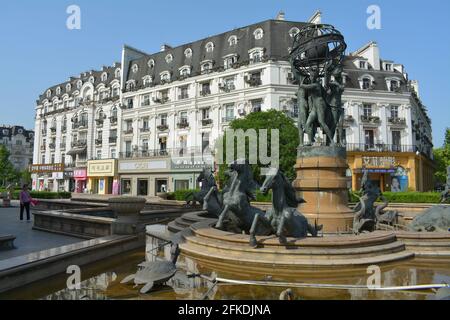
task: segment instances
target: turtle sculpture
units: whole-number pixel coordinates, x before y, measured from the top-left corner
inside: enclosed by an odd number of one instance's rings
[[[144,294],[149,292],[155,285],[160,285],[165,283],[175,275],[177,271],[176,262],[180,253],[179,245],[172,245],[171,250],[171,261],[161,261],[143,262],[138,265],[138,271],[134,274],[127,276],[120,282],[124,285],[133,281],[135,286],[144,285],[141,289],[140,293]]]

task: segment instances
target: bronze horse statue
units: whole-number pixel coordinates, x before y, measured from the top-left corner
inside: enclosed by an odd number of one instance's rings
[[[273,233],[277,235],[281,243],[286,243],[286,237],[302,238],[307,237],[309,233],[315,238],[323,226],[314,226],[310,225],[305,217],[297,210],[297,206],[302,203],[305,203],[304,199],[297,197],[295,190],[289,181],[284,175],[281,170],[272,167],[268,172],[265,180],[260,190],[263,194],[267,194],[271,189],[273,193],[272,198],[272,208],[268,210],[265,216],[256,215],[250,233],[250,245],[257,248],[257,241],[255,235],[255,231],[259,223],[264,222],[265,224],[269,223],[272,227]]]
[[[216,185],[215,179],[210,167],[205,167],[197,178],[197,183],[201,183],[201,190],[198,192],[190,192],[185,196],[186,206],[188,207],[195,206],[197,202],[202,206],[204,202],[204,198],[210,189]]]

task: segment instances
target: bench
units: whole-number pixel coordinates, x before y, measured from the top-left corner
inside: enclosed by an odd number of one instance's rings
[[[16,237],[12,235],[0,235],[0,250],[9,249],[13,249],[15,248],[14,243],[14,239],[15,241]]]

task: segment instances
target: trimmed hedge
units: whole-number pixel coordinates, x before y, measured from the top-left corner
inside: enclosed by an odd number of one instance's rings
[[[383,192],[383,194],[387,200],[391,203],[439,203],[440,197],[440,193],[434,192],[401,192],[397,193],[393,192]],[[356,203],[360,200],[355,196],[360,194],[356,192],[350,192],[350,202]]]
[[[186,196],[190,193],[195,193],[200,191],[197,189],[195,190],[187,189],[185,190],[176,190],[178,191],[168,193],[168,195],[167,199],[170,200],[185,201]]]
[[[32,198],[39,199],[70,199],[71,197],[71,193],[69,192],[47,192],[41,191],[43,192],[35,191],[31,191],[30,194]],[[20,191],[21,190],[17,190],[13,192],[12,199],[17,200],[19,199]]]

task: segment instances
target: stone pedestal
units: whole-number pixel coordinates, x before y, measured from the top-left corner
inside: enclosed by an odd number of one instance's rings
[[[346,149],[341,147],[322,147],[303,147],[299,148],[296,166],[295,166],[297,177],[293,184],[299,195],[305,199],[306,203],[299,206],[299,211],[305,215],[312,224],[316,223],[323,226],[324,233],[348,232],[352,229],[353,223],[353,212],[348,206],[348,193],[346,171],[348,167],[346,159]]]

